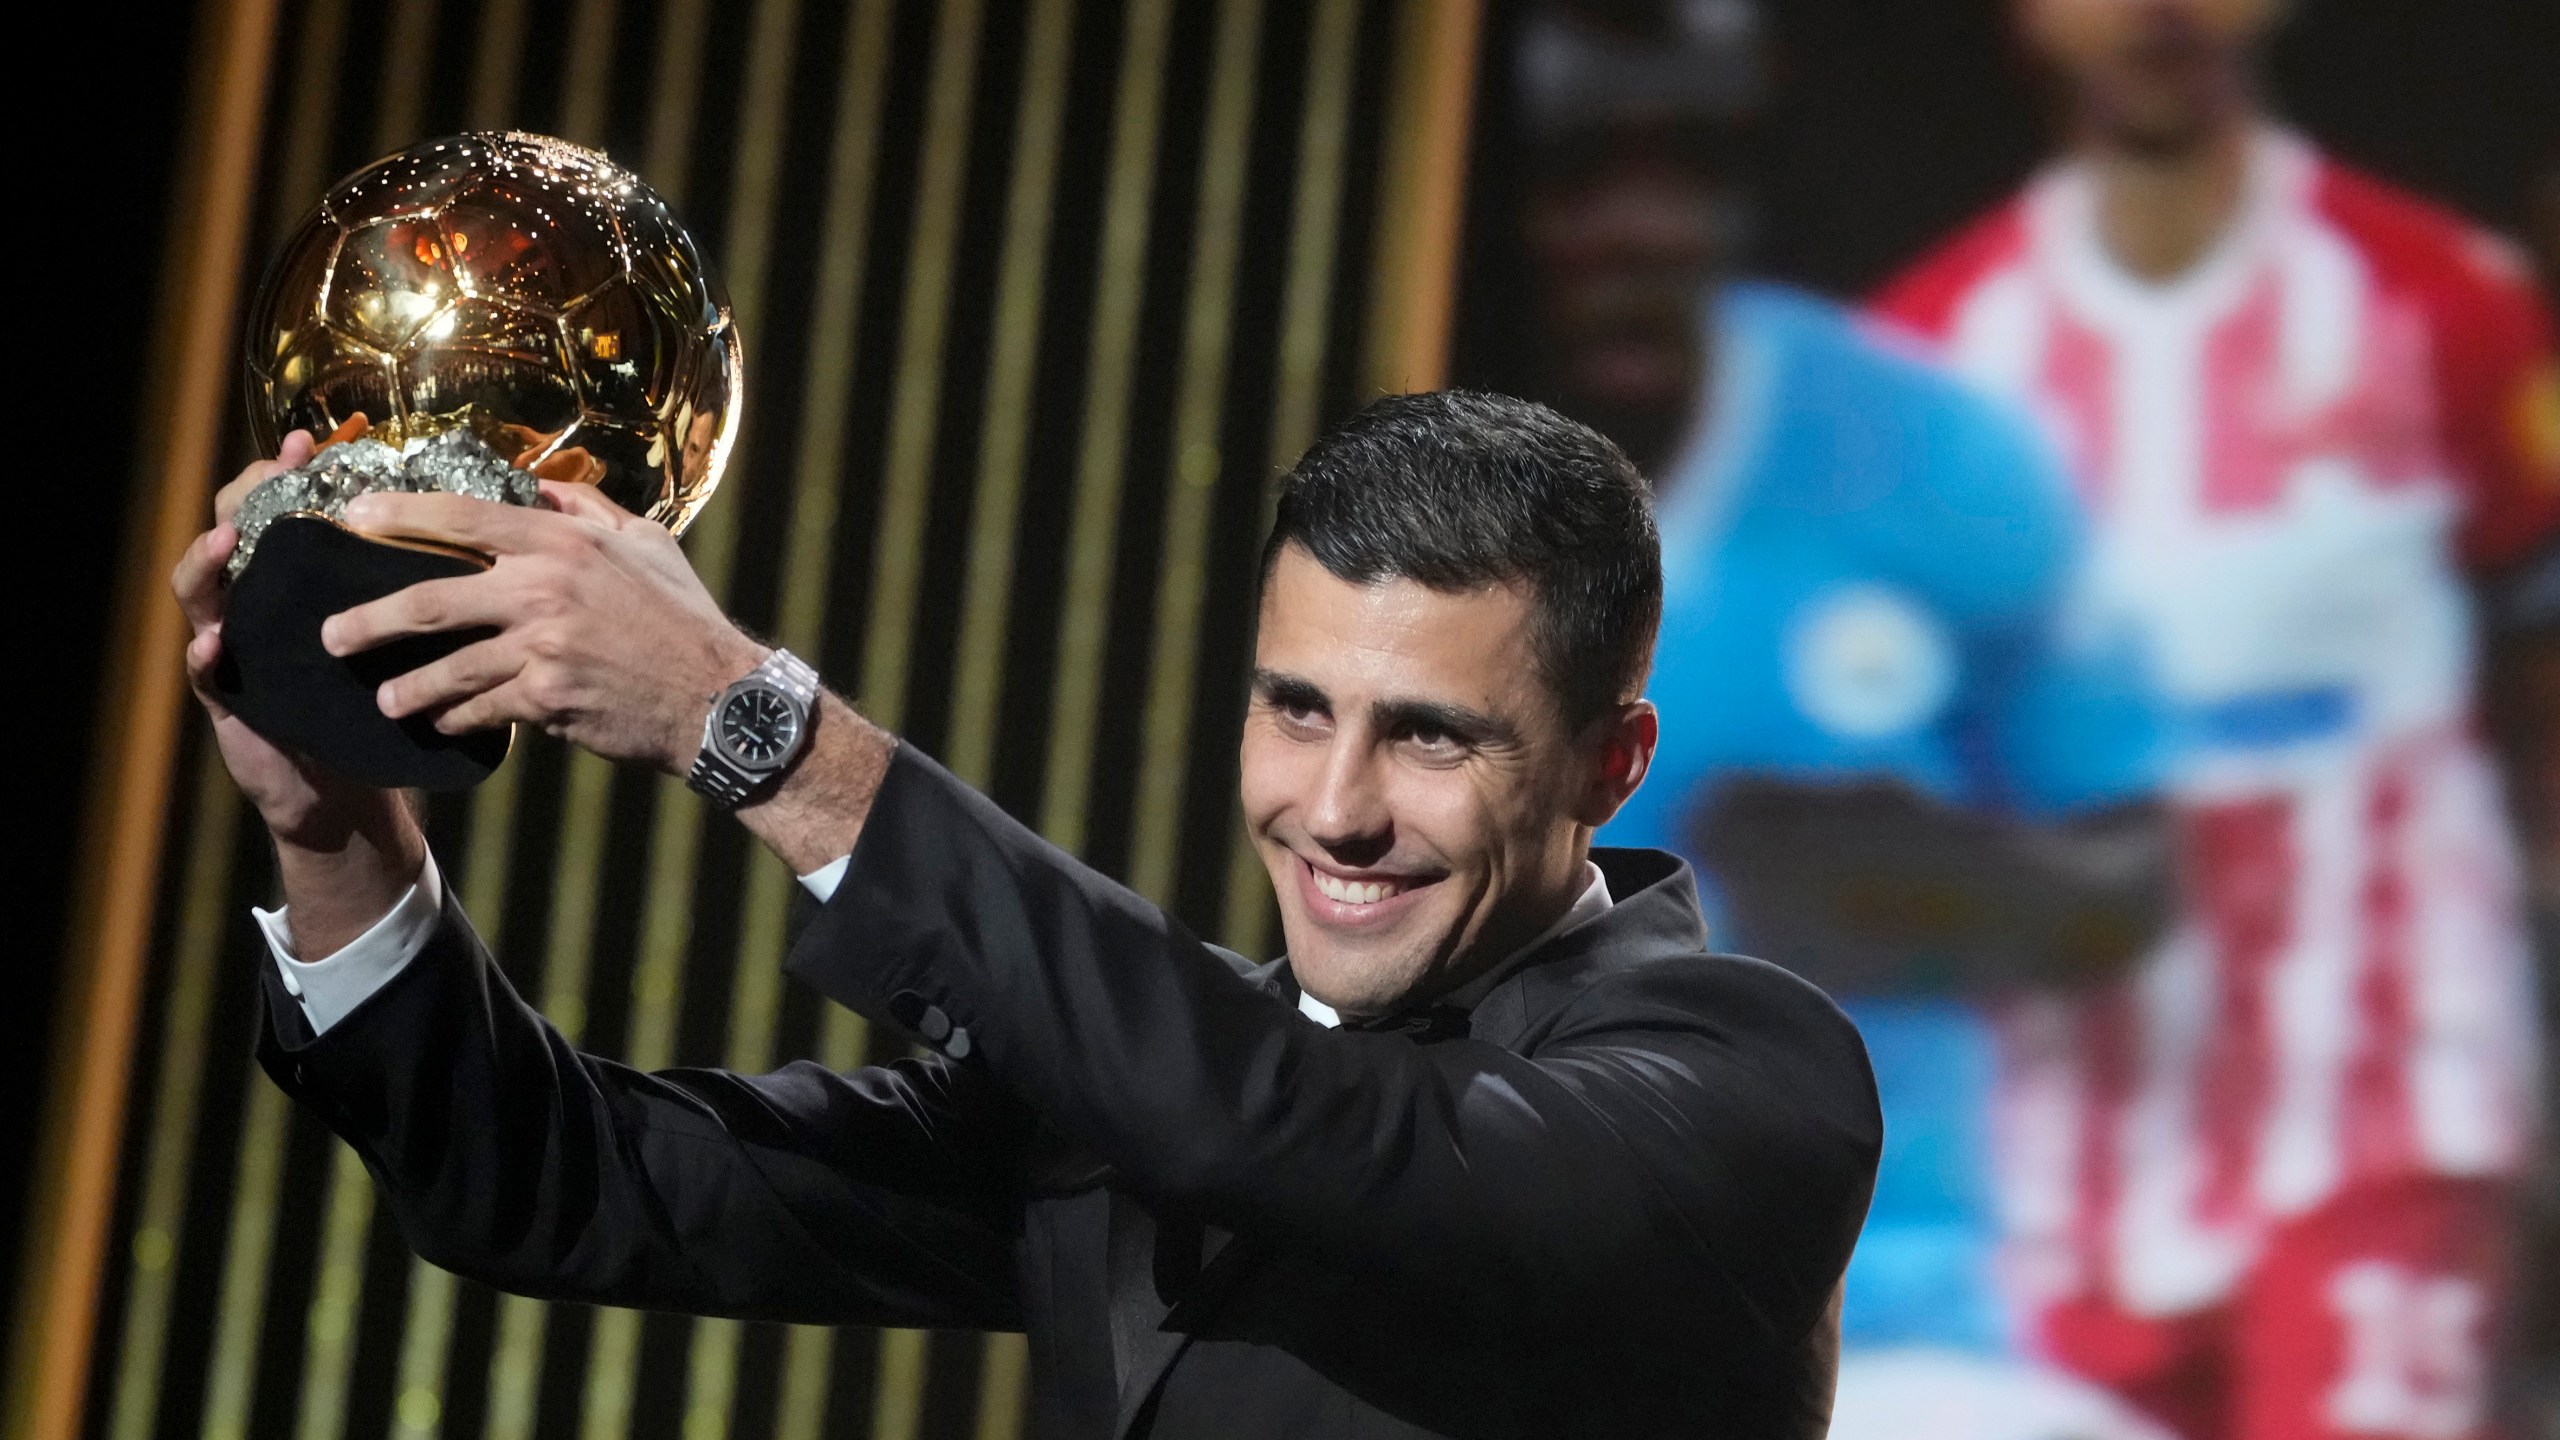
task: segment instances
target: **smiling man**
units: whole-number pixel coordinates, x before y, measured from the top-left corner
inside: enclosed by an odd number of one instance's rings
[[[1241,747],[1245,815],[1280,896],[1289,957],[1260,967],[1202,944],[1147,902],[1054,849],[724,620],[665,533],[574,486],[547,486],[548,512],[443,497],[371,496],[356,523],[496,555],[486,574],[420,586],[332,619],[326,639],[341,654],[421,631],[488,624],[497,634],[383,687],[383,707],[459,729],[522,719],[616,759],[694,776],[825,902],[786,963],[827,996],[915,1035],[932,1054],[842,1075],[803,1062],[760,1077],[690,1069],[646,1076],[575,1051],[515,994],[469,927],[398,795],[358,789],[271,746],[207,699],[225,761],[272,830],[287,905],[260,917],[274,948],[261,1055],[271,1076],[356,1147],[421,1255],[523,1294],[803,1322],[1028,1330],[1035,1433],[1055,1437],[1820,1435],[1830,1402],[1838,1284],[1872,1183],[1881,1125],[1858,1036],[1819,992],[1769,965],[1710,953],[1687,868],[1661,852],[1593,850],[1591,837],[1641,781],[1656,735],[1643,687],[1662,589],[1646,486],[1608,441],[1538,406],[1488,395],[1384,399],[1322,440],[1287,479],[1266,559],[1252,703]],[[220,566],[237,537],[217,522],[176,573],[200,696],[221,653]]]

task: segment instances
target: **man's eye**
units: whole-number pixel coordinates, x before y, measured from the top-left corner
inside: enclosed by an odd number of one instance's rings
[[[1435,753],[1443,753],[1460,748],[1462,743],[1457,736],[1439,726],[1417,725],[1406,728],[1404,740],[1418,748]]]

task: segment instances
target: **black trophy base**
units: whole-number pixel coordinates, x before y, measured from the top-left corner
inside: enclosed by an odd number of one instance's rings
[[[260,537],[256,553],[229,587],[215,690],[225,704],[260,734],[354,780],[377,787],[453,791],[473,787],[493,773],[509,752],[511,728],[446,736],[424,715],[394,721],[379,710],[375,692],[382,683],[497,632],[480,628],[404,638],[346,658],[329,655],[319,634],[327,617],[423,581],[469,575],[485,567],[469,559],[370,540],[316,516],[288,515],[273,521]]]

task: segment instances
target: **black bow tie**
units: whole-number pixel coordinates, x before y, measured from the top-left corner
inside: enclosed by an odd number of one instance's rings
[[[1454,1004],[1435,1003],[1393,1012],[1384,1016],[1363,1018],[1343,1017],[1343,1028],[1373,1033],[1401,1034],[1421,1044],[1470,1035],[1470,1011]]]

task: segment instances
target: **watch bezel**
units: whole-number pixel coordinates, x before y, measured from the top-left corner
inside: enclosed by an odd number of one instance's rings
[[[723,809],[736,809],[790,770],[807,751],[817,722],[820,687],[815,670],[786,650],[775,647],[755,669],[723,689],[713,699],[703,720],[703,739],[687,778],[688,787]],[[721,721],[731,705],[766,691],[777,697],[795,730],[771,761],[753,761],[736,751]]]
[[[712,713],[711,743],[721,759],[750,776],[759,777],[776,771],[788,764],[807,732],[810,707],[797,696],[769,680],[754,678],[734,685],[721,696]],[[770,759],[756,760],[740,753],[734,746],[725,726],[720,723],[730,708],[760,694],[774,696],[790,719],[793,733]]]

